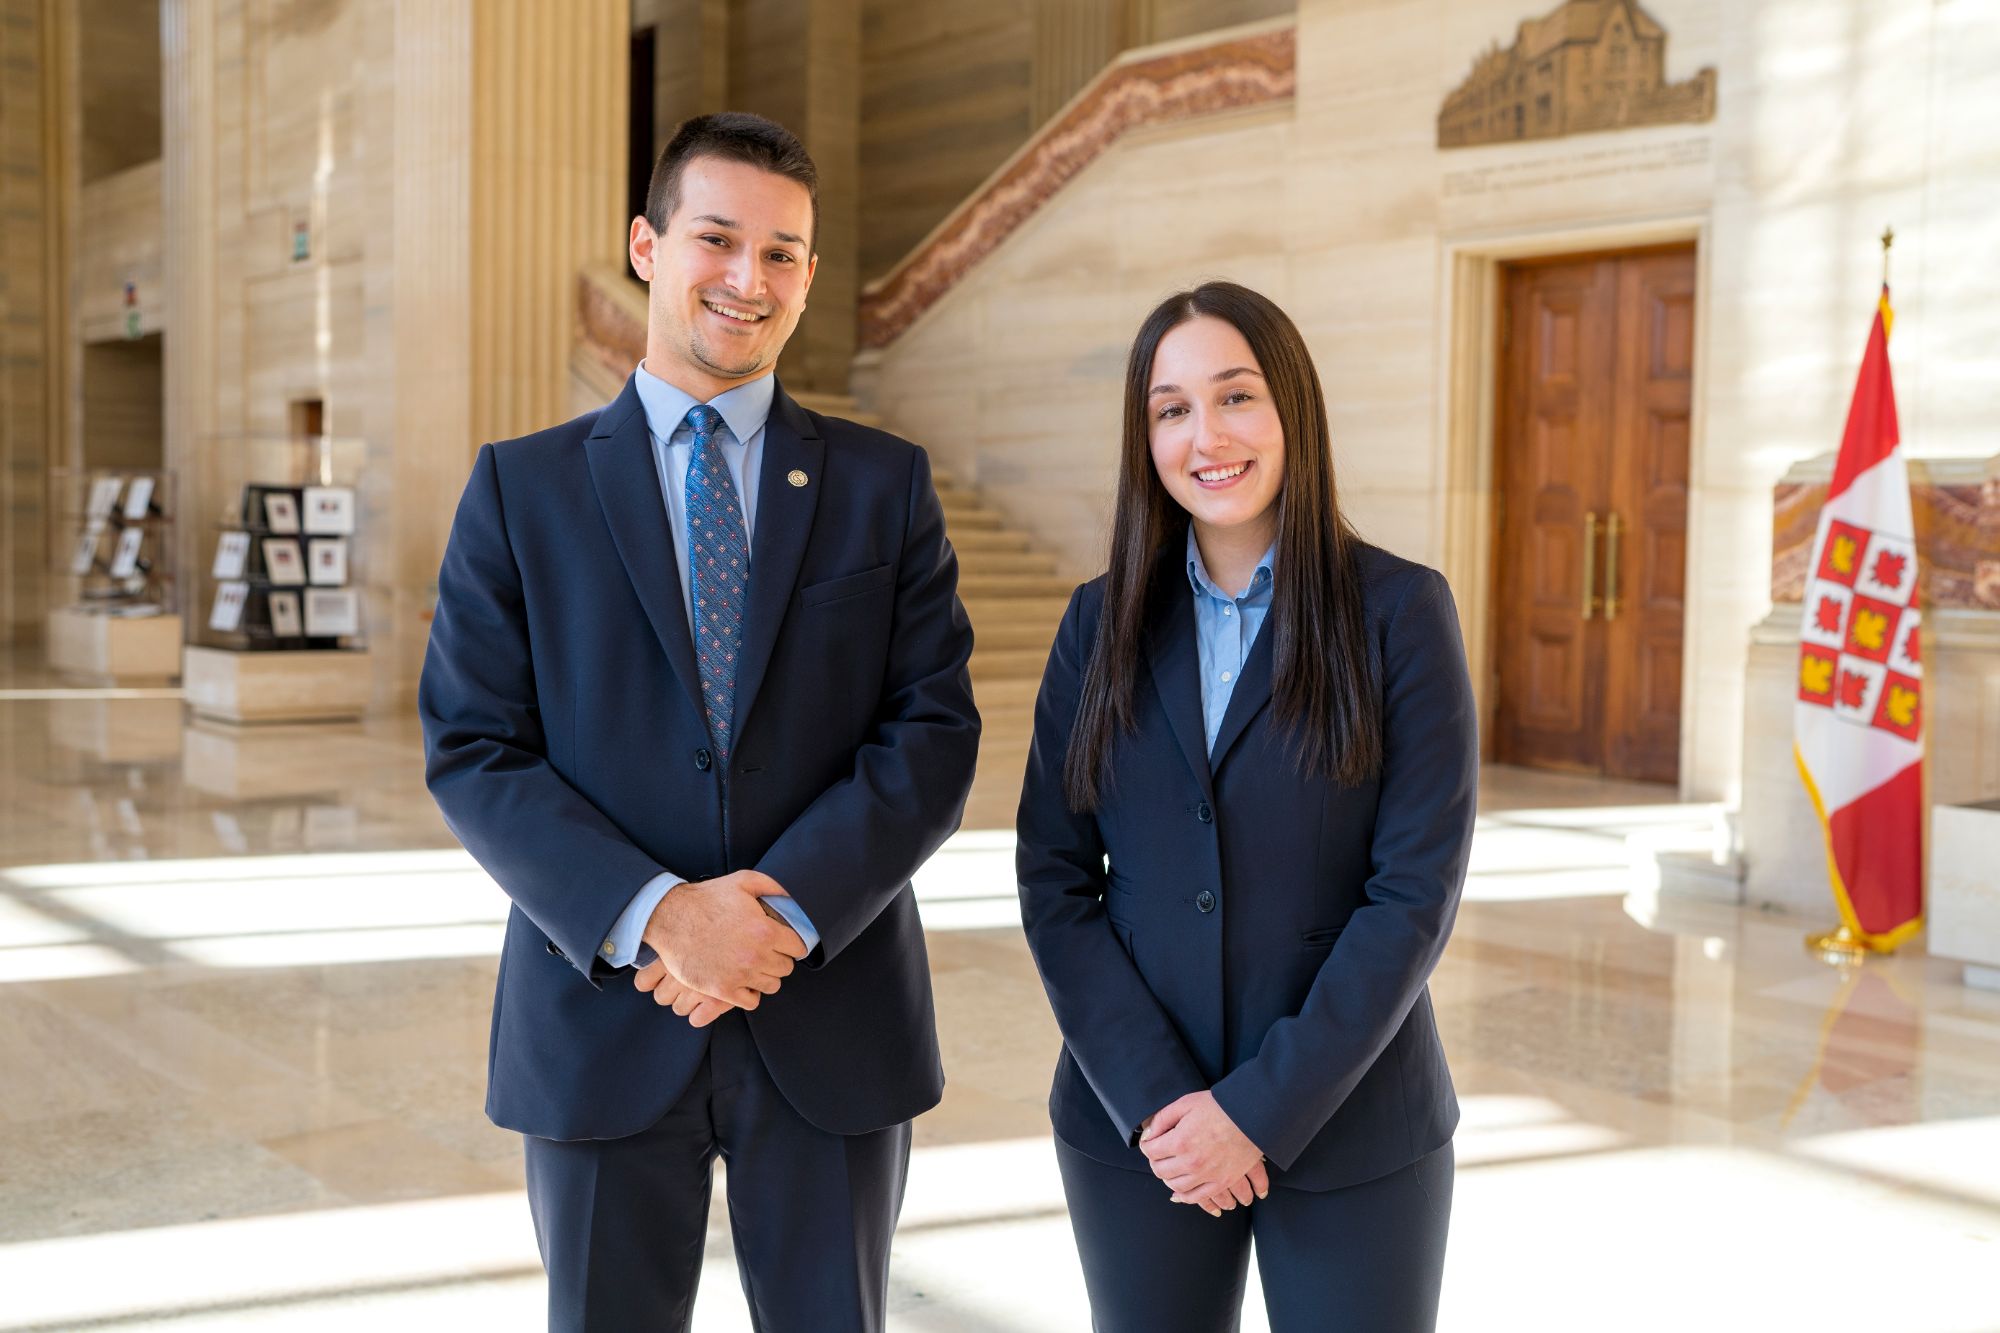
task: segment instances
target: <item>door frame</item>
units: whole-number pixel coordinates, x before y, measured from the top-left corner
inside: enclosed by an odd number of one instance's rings
[[[1705,545],[1707,332],[1710,306],[1711,226],[1705,214],[1674,214],[1613,224],[1523,228],[1442,236],[1438,359],[1446,390],[1438,396],[1437,438],[1443,441],[1443,484],[1437,491],[1437,530],[1443,534],[1442,571],[1456,592],[1481,726],[1482,758],[1490,759],[1497,702],[1494,615],[1499,377],[1503,372],[1499,342],[1502,264],[1517,260],[1612,252],[1669,244],[1692,244],[1695,254],[1694,382],[1691,409],[1678,794],[1684,799],[1710,797],[1701,776],[1709,770],[1696,751],[1697,737],[1736,737],[1741,718],[1712,718],[1703,713],[1698,664],[1707,650],[1700,607],[1704,594],[1695,577]]]

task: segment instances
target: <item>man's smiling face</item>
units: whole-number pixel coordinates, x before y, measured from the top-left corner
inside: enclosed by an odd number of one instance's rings
[[[657,237],[642,218],[633,223],[631,250],[635,271],[650,284],[647,369],[705,400],[733,386],[771,372],[803,311],[816,260],[811,253],[813,210],[810,194],[800,182],[756,166],[706,155],[687,162],[679,180],[677,208]]]

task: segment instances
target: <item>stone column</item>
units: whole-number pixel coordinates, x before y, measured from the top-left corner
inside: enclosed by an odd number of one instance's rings
[[[503,438],[556,423],[566,413],[569,352],[573,341],[577,273],[587,262],[616,260],[625,250],[624,186],[629,32],[627,0],[513,0],[505,5],[472,4],[471,263],[474,431],[479,440]]]
[[[48,464],[60,458],[67,317],[59,277],[65,270],[56,181],[56,17],[50,0],[7,0],[0,8],[0,175],[0,645],[35,638],[44,612],[49,554],[45,511]]]
[[[219,0],[162,0],[162,265],[168,326],[163,349],[164,462],[177,478],[176,541],[182,615],[189,627],[205,623],[215,523],[229,510],[232,498],[224,495],[231,462],[219,440],[239,434],[244,427],[243,292],[245,107],[243,20],[235,6],[225,15]]]
[[[779,374],[791,391],[843,395],[849,392],[859,280],[859,73],[861,66],[861,0],[746,0],[730,25],[729,95],[732,109],[752,111],[781,122],[799,136],[818,167],[820,222],[816,247],[819,260],[806,314],[780,362]]]

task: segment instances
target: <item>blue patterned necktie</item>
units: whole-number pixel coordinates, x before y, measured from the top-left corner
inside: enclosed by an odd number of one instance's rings
[[[736,674],[746,604],[750,554],[738,493],[723,458],[718,433],[724,429],[720,413],[710,405],[696,405],[684,418],[694,437],[684,490],[694,639],[705,714],[714,751],[725,762],[732,748],[731,732]]]

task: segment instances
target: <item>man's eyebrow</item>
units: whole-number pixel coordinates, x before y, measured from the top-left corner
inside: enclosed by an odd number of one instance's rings
[[[713,214],[705,214],[694,217],[692,221],[698,223],[705,223],[731,230],[741,230],[742,224],[737,220]],[[775,240],[805,248],[807,242],[801,237],[785,231],[775,231],[771,234]]]

